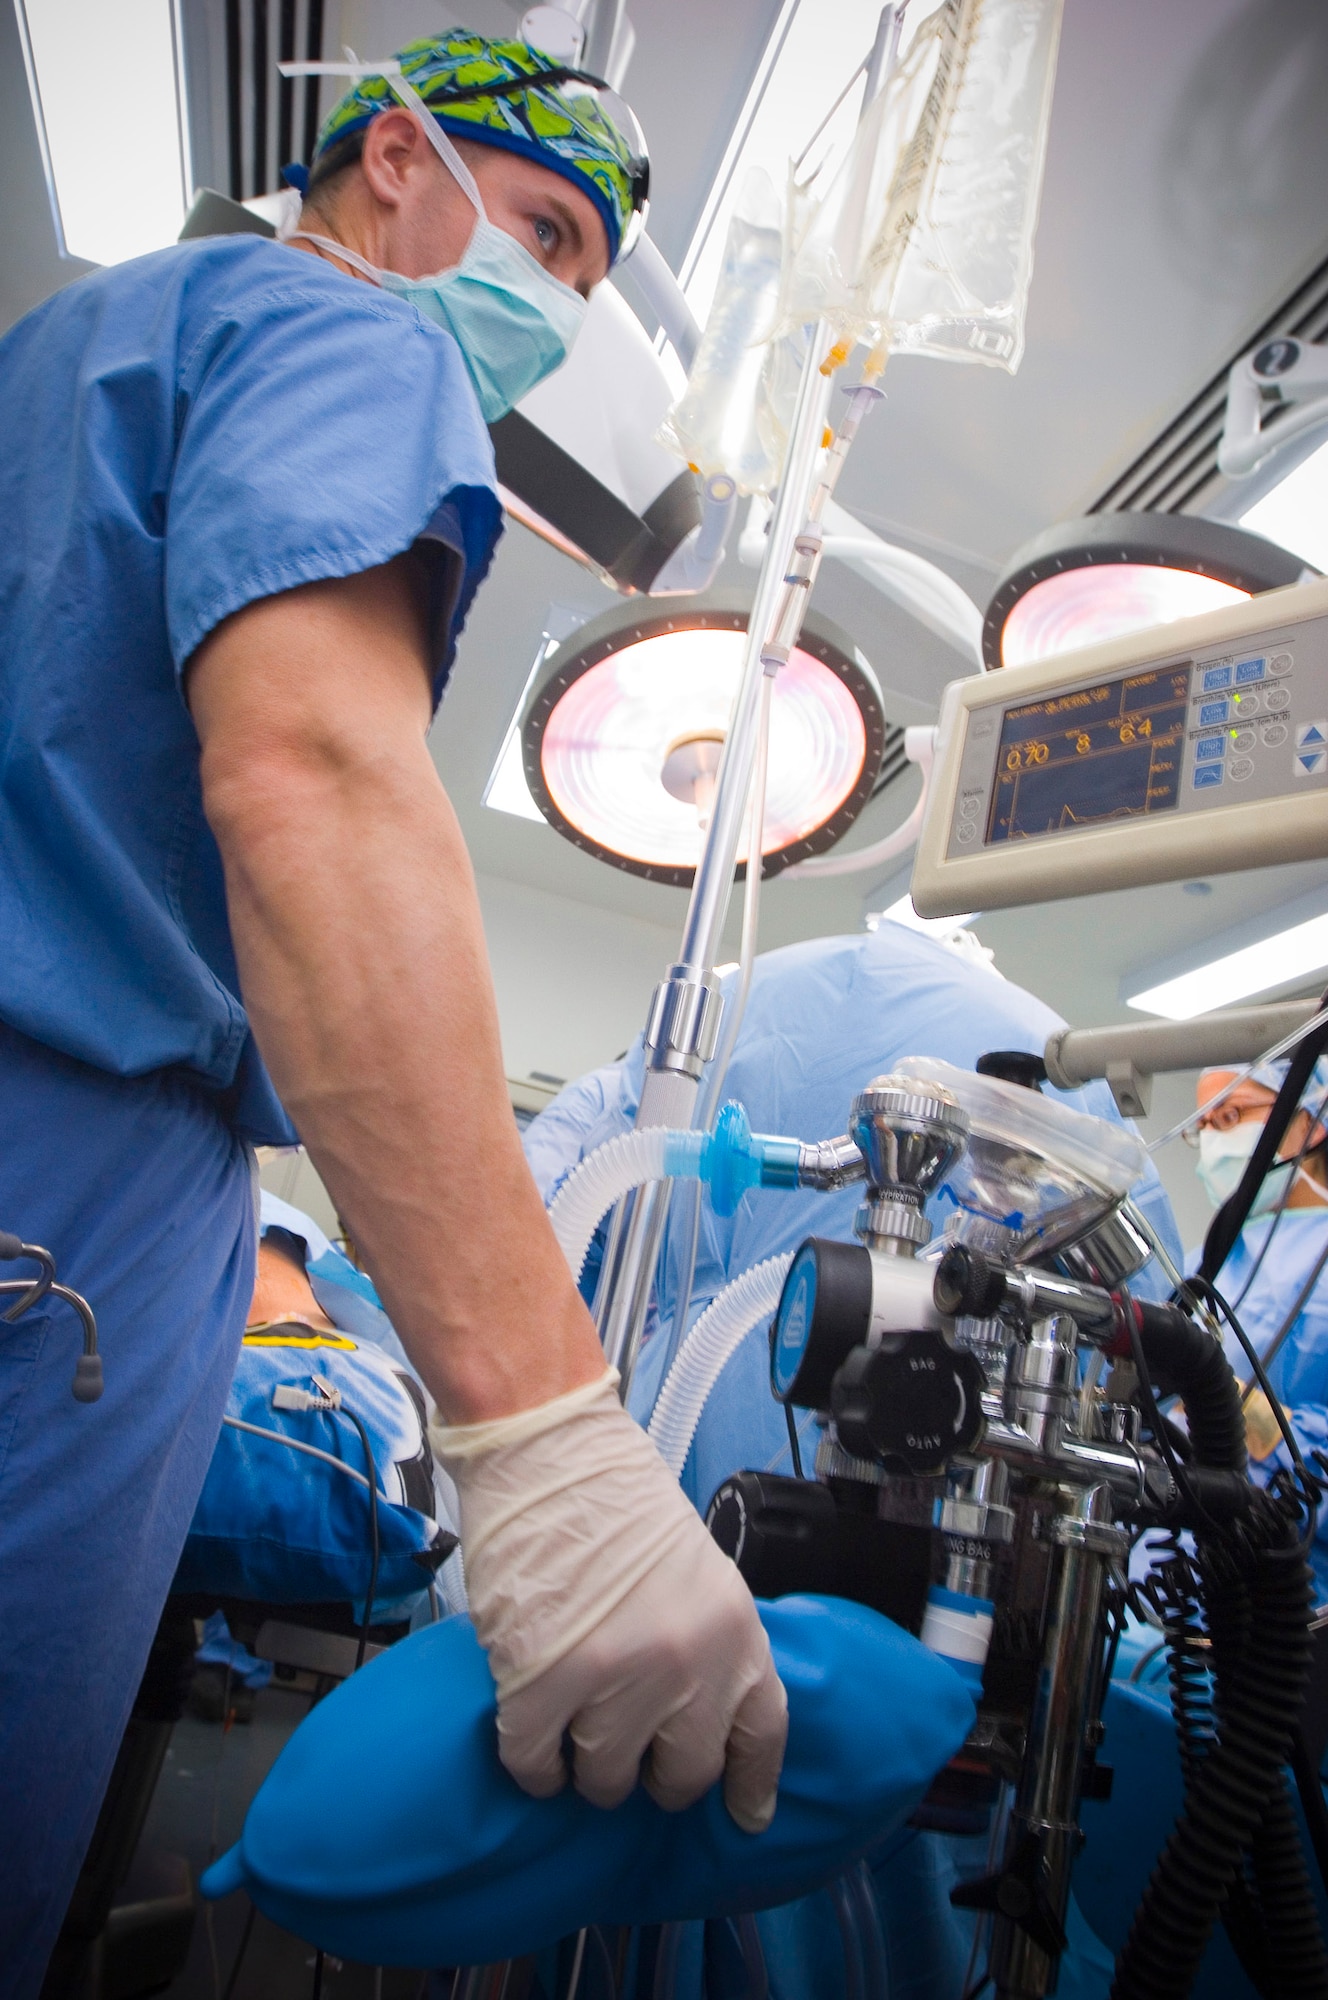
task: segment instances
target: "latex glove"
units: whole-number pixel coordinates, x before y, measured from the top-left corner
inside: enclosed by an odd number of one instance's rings
[[[621,1803],[640,1779],[661,1807],[681,1811],[723,1776],[727,1810],[744,1831],[762,1832],[773,1816],[787,1728],[787,1703],[752,1599],[732,1560],[720,1551],[644,1432],[621,1407],[612,1369],[598,1381],[530,1411],[487,1423],[433,1429],[432,1439],[457,1488],[469,1606],[498,1688],[499,1757],[524,1790],[541,1798],[565,1785],[564,1736],[572,1739],[575,1788],[605,1808]]]

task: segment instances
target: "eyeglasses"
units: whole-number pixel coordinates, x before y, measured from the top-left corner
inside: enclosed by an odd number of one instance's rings
[[[1205,1128],[1221,1132],[1231,1131],[1244,1122],[1263,1124],[1266,1120],[1270,1105],[1240,1105],[1228,1100],[1217,1105],[1211,1113],[1204,1113],[1187,1128],[1183,1135],[1186,1144],[1197,1150],[1200,1143],[1200,1134]]]
[[[625,100],[601,79],[588,72],[568,66],[557,65],[545,70],[494,82],[479,83],[444,92],[431,92],[427,99],[429,109],[436,113],[440,107],[485,97],[512,96],[527,90],[558,86],[569,98],[588,97],[605,121],[611,125],[627,143],[628,159],[622,163],[628,178],[632,212],[624,228],[618,254],[620,260],[633,250],[645,227],[649,204],[650,166],[645,137],[636,116]]]

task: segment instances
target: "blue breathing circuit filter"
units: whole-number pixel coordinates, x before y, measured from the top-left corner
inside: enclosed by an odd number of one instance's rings
[[[728,1817],[718,1785],[685,1813],[665,1813],[639,1788],[613,1812],[594,1807],[569,1788],[545,1801],[525,1795],[498,1763],[493,1681],[469,1621],[459,1616],[425,1628],[375,1659],[314,1709],[283,1751],[249,1811],[240,1842],[206,1872],[200,1886],[211,1899],[243,1887],[267,1917],[326,1950],[361,1963],[418,1966],[492,1963],[532,1952],[587,1925],[630,1925],[729,1915],[782,1903],[823,1883],[896,1830],[964,1739],[975,1713],[971,1695],[950,1667],[885,1618],[857,1604],[816,1597],[791,1597],[758,1605],[789,1700],[789,1739],[775,1819],[765,1834],[745,1835]]]
[[[744,1107],[732,1099],[722,1106],[713,1135],[692,1129],[670,1132],[665,1171],[671,1178],[697,1177],[708,1186],[712,1209],[720,1216],[733,1215],[744,1193],[755,1186],[791,1189],[798,1187],[799,1141],[752,1133]]]

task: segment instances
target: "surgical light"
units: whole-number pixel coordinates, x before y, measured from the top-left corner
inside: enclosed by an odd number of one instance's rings
[[[1239,602],[1256,593],[1294,583],[1306,573],[1304,561],[1259,535],[1200,517],[1149,513],[1107,513],[1056,525],[1020,550],[999,582],[988,607],[983,630],[983,653],[989,668],[1023,665]]]
[[[1292,926],[1254,944],[1218,958],[1190,972],[1150,988],[1128,999],[1129,1007],[1175,1020],[1186,1020],[1240,1000],[1322,972],[1328,965],[1328,915],[1321,915]]]
[[[545,818],[570,842],[621,869],[676,886],[689,886],[699,857],[745,643],[747,608],[711,602],[624,618],[621,609],[593,622],[555,652],[528,701],[521,730],[526,784]],[[870,796],[879,769],[887,728],[875,675],[849,639],[824,619],[812,617],[773,691],[764,848],[766,876],[830,846],[848,829]],[[747,856],[744,843],[737,856],[743,873]]]
[[[17,0],[18,23],[57,237],[62,254],[109,266],[175,242],[189,198],[188,144],[181,73],[181,45],[178,0],[120,0],[110,9],[103,0]]]

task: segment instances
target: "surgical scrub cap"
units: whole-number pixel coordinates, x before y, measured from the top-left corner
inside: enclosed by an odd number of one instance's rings
[[[1316,1062],[1299,1100],[1302,1106],[1315,1113],[1320,1112],[1328,1095],[1328,1057],[1321,1057]],[[1250,1079],[1276,1093],[1284,1082],[1290,1066],[1290,1057],[1259,1064],[1252,1070]]]
[[[1324,1112],[1325,1100],[1328,1096],[1328,1055],[1317,1060],[1301,1094],[1300,1105],[1316,1115]],[[1280,1089],[1290,1068],[1290,1057],[1259,1063],[1250,1070],[1248,1080],[1256,1083],[1276,1094]],[[1227,1068],[1226,1064],[1214,1067]],[[1324,1121],[1328,1124],[1328,1113]]]
[[[461,28],[410,43],[397,57],[403,74],[446,132],[516,152],[563,176],[591,198],[605,223],[612,262],[633,239],[633,226],[644,211],[649,179],[644,145],[629,111],[610,91],[518,40],[490,40]],[[363,130],[377,113],[397,103],[387,79],[366,74],[331,110],[319,130],[313,165],[333,145]],[[477,94],[483,85],[495,85],[493,94]]]

